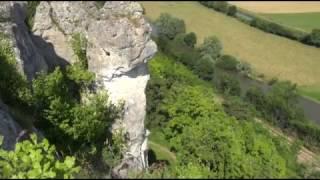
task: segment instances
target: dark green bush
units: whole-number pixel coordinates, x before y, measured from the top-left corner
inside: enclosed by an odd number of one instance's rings
[[[235,71],[239,70],[237,68],[240,63],[236,58],[230,55],[222,55],[216,63],[216,66],[222,69],[230,71]]]
[[[305,42],[312,45],[319,47],[320,47],[320,29],[313,29],[311,33],[307,36]]]
[[[163,36],[171,40],[174,39],[177,34],[186,32],[186,29],[184,21],[180,19],[173,17],[170,14],[166,13],[162,13],[159,18],[155,21],[155,26],[159,35],[159,36]]]
[[[228,7],[228,12],[226,13],[230,16],[235,16],[237,12],[237,7],[234,5],[232,5]]]
[[[233,116],[237,119],[240,120],[252,120],[256,115],[255,111],[251,104],[248,103],[244,101],[239,97],[235,96],[227,96],[223,103],[224,110],[228,115]]]
[[[216,83],[217,88],[225,94],[228,95],[236,96],[240,96],[241,92],[240,85],[239,81],[234,77],[233,76],[226,73],[221,73],[221,76],[220,74],[219,78]]]

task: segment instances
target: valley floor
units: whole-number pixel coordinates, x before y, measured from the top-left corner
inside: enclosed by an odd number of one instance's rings
[[[237,20],[205,7],[196,2],[142,2],[146,12],[146,16],[152,20],[158,18],[161,13],[168,13],[185,21],[188,32],[194,31],[198,38],[197,44],[201,44],[204,38],[213,35],[217,36],[221,41],[223,45],[224,53],[233,55],[242,61],[250,63],[255,71],[260,74],[264,74],[266,79],[277,77],[283,80],[289,80],[298,84],[301,88],[301,93],[315,99],[319,99],[320,89],[317,85],[320,84],[320,70],[320,60],[319,62],[320,52],[319,48],[311,47],[295,41],[264,32],[243,23]]]

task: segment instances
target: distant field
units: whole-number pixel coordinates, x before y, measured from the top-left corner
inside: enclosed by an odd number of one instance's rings
[[[306,96],[311,97],[316,100],[320,102],[320,85],[316,86],[314,86],[300,87],[299,90],[300,93]]]
[[[313,13],[294,13],[282,14],[284,13],[276,14],[260,14],[265,17],[275,22],[296,28],[305,31],[310,32],[313,30],[312,29],[316,28],[320,29],[320,12],[317,12]]]
[[[259,1],[230,1],[229,3],[233,4],[241,8],[258,13],[296,13],[315,12],[320,12],[320,2],[312,1]]]
[[[256,71],[265,74],[267,78],[276,77],[283,79],[287,79],[302,85],[310,87],[319,87],[312,90],[320,93],[320,49],[313,47],[285,38],[258,30],[223,14],[216,12],[205,7],[196,2],[141,2],[145,9],[147,17],[153,20],[157,18],[162,12],[166,12],[183,19],[186,23],[188,32],[192,31],[197,34],[198,44],[202,42],[205,36],[216,35],[222,41],[224,48],[224,53],[230,54],[240,58],[240,60],[249,62]]]

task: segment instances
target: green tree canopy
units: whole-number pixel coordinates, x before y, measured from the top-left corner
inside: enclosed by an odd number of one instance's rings
[[[185,33],[186,29],[184,21],[180,19],[173,17],[170,14],[166,13],[162,13],[158,19],[155,22],[156,27],[159,34],[159,35],[167,38],[172,40],[177,34],[181,33]]]

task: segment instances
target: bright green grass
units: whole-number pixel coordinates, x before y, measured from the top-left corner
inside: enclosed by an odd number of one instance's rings
[[[312,13],[293,13],[269,14],[260,14],[263,16],[275,22],[296,28],[304,31],[311,32],[313,28],[314,29],[316,28],[320,29],[320,12],[316,12]]]
[[[223,42],[223,53],[232,55],[243,61],[250,63],[255,71],[264,74],[267,79],[276,77],[282,80],[289,80],[301,86],[308,86],[315,87],[314,90],[320,92],[320,49],[303,44],[299,42],[268,33],[255,28],[241,22],[236,19],[215,11],[211,9],[207,8],[196,2],[141,2],[145,9],[146,16],[152,20],[158,18],[160,14],[165,12],[184,20],[186,24],[186,28],[188,32],[192,31],[196,33],[198,40],[197,44],[201,44],[204,38],[213,35],[217,36]],[[307,92],[306,96],[312,95]]]
[[[320,102],[320,85],[318,86],[307,86],[299,87],[299,90],[300,94],[307,96],[311,98]]]

